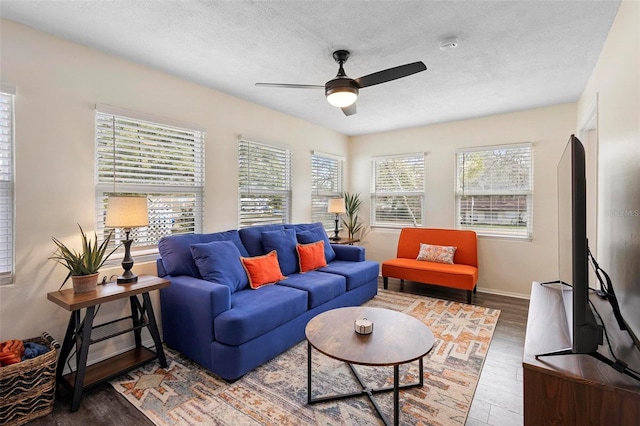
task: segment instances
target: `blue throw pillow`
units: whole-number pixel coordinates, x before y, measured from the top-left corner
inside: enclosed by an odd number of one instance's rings
[[[327,235],[323,228],[315,228],[313,229],[308,229],[304,231],[301,231],[296,234],[297,240],[300,244],[307,244],[319,241],[324,241],[324,246],[325,256],[327,263],[333,261],[336,256],[335,252],[331,245]]]
[[[282,229],[282,230],[263,232],[261,234],[263,248],[265,253],[276,250],[282,274],[289,275],[298,271],[298,261],[296,249],[297,241],[295,231],[292,229]]]
[[[203,279],[225,285],[230,288],[231,293],[244,289],[248,283],[247,275],[240,260],[241,254],[236,245],[230,241],[214,241],[208,243],[190,245],[192,256],[196,264]]]
[[[234,243],[242,256],[250,256],[241,241],[238,230],[227,231],[208,234],[183,234],[164,237],[159,241],[158,246],[159,251],[166,273],[173,276],[186,275],[198,278],[202,278],[193,259],[190,246],[194,244],[201,244],[216,241],[230,241]]]

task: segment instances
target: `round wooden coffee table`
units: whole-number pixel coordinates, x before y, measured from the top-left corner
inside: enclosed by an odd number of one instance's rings
[[[372,395],[377,393],[394,391],[394,424],[399,425],[399,389],[423,387],[423,358],[431,349],[434,343],[434,338],[430,329],[420,321],[403,313],[386,309],[369,307],[347,307],[327,311],[316,316],[307,324],[305,332],[308,343],[308,403],[311,404],[360,396],[367,396],[384,422],[389,424]],[[311,347],[328,356],[347,363],[363,389],[357,392],[312,398],[312,374]],[[376,389],[368,389],[352,364],[372,366],[394,366],[394,386]],[[399,365],[411,362],[419,359],[419,382],[399,385]],[[365,318],[374,323],[373,332],[367,335],[358,334],[354,330],[354,321]]]

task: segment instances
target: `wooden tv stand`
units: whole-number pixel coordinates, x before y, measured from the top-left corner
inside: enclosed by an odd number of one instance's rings
[[[615,370],[606,364],[588,355],[567,355],[543,357],[536,360],[535,355],[571,347],[560,291],[556,284],[544,287],[534,281],[532,288],[525,341],[523,364],[524,386],[524,425],[547,425],[551,424],[574,425],[640,425],[640,382]],[[620,330],[613,315],[611,307],[607,301],[592,293],[591,300],[602,317],[615,354],[636,371],[640,371],[640,353],[634,346],[628,333]],[[605,342],[598,351],[607,358],[613,359]]]

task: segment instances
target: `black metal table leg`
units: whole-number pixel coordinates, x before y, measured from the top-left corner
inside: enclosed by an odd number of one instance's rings
[[[134,336],[135,344],[138,348],[142,346],[141,339],[141,329],[140,327],[144,316],[141,312],[140,305],[137,297],[138,296],[134,295],[130,297],[130,306],[134,331]]]
[[[394,387],[393,391],[394,397],[394,425],[397,426],[399,425],[399,365],[395,364],[394,367]]]
[[[394,403],[394,415],[393,424],[397,426],[399,423],[400,412],[399,407],[399,390],[419,387],[423,387],[424,383],[423,358],[419,359],[419,378],[418,382],[405,384],[400,385],[399,370],[399,364],[393,365],[394,373],[394,381],[392,386],[375,389],[368,388],[352,364],[347,363],[362,389],[359,391],[342,394],[336,394],[312,398],[312,368],[311,355],[312,345],[307,340],[307,402],[309,405],[323,402],[340,400],[360,396],[367,396],[370,401],[373,405],[378,415],[383,421],[385,425],[389,425],[390,423],[373,397],[375,394],[392,391]]]
[[[143,301],[143,308],[146,312],[148,318],[149,324],[149,330],[152,337],[154,341],[156,349],[156,353],[161,367],[165,368],[167,367],[167,363],[162,344],[159,333],[153,309],[150,298],[149,293],[142,293]]]
[[[67,328],[61,349],[57,364],[56,377],[57,383],[59,383],[63,373],[64,369],[64,365],[71,351],[73,344],[75,334],[76,324],[76,315],[78,314],[78,310],[73,312],[71,312]]]
[[[76,324],[76,342],[80,342],[80,347],[76,357],[76,371],[71,409],[71,413],[77,411],[80,405],[88,355],[89,347],[91,343],[91,334],[95,312],[95,306],[90,306],[86,308],[85,317],[81,324]],[[78,329],[79,326],[82,330]]]
[[[308,398],[307,399],[307,403],[310,404],[312,403],[312,382],[311,373],[312,375],[311,367],[312,357],[311,353],[312,349],[311,343],[307,342],[307,380],[307,387],[308,391],[307,394]]]

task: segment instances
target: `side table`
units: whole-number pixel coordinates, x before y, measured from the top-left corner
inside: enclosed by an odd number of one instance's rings
[[[76,294],[70,289],[47,293],[47,299],[57,304],[71,313],[57,365],[56,375],[57,381],[71,391],[73,395],[71,407],[71,413],[79,408],[83,390],[116,377],[128,371],[157,358],[163,368],[167,365],[157,325],[149,295],[150,291],[170,286],[170,281],[153,276],[141,275],[136,283],[120,285],[113,283],[98,286],[96,291]],[[86,365],[90,345],[129,332],[134,332],[135,348],[123,353],[89,366]],[[101,304],[129,297],[132,312],[130,316],[98,325],[92,325],[97,312],[96,307]],[[155,345],[155,352],[143,346],[141,342],[141,331],[144,326],[148,328]],[[62,376],[64,366],[75,343],[76,370]],[[81,317],[81,309],[85,309],[84,318]],[[138,294],[142,296],[142,305],[138,298]]]
[[[360,241],[360,239],[352,238],[341,238],[340,240],[336,240],[330,239],[330,243],[332,244],[347,245],[352,245],[355,243],[361,242]]]

